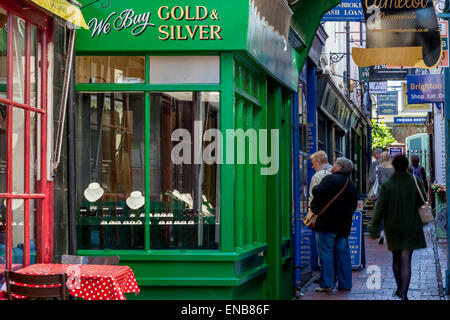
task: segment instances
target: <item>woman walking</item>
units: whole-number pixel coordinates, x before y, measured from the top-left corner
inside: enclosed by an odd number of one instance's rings
[[[371,230],[371,237],[374,239],[378,238],[378,230],[382,219],[384,219],[384,226],[388,249],[392,252],[393,258],[393,271],[397,285],[397,289],[394,293],[403,300],[408,300],[407,296],[411,275],[411,261],[413,250],[427,247],[426,246],[422,222],[419,214],[418,209],[424,203],[412,175],[407,172],[408,166],[408,159],[403,155],[396,155],[392,162],[395,172],[382,186],[375,208]],[[426,194],[421,181],[417,179],[420,191],[425,198]]]
[[[389,179],[394,173],[394,169],[391,163],[391,158],[389,152],[383,151],[380,157],[380,164],[376,166],[375,170],[373,170],[372,176],[369,177],[369,183],[372,187],[374,184],[377,177],[378,179],[378,185],[381,189],[381,185]],[[384,223],[383,218],[380,223],[380,227],[379,229],[380,237],[379,244],[384,244]],[[374,207],[376,204],[376,199],[374,202]]]

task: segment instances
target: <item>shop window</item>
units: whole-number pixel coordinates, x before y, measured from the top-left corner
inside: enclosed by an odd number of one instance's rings
[[[163,92],[165,93],[151,93],[150,154],[150,249],[188,249],[205,248],[214,249],[218,248],[218,244],[216,232],[216,223],[218,219],[216,212],[217,198],[216,193],[218,169],[216,163],[208,164],[203,160],[200,165],[195,161],[196,143],[202,143],[194,132],[201,124],[203,133],[210,129],[218,129],[219,92]],[[178,129],[184,129],[185,134],[182,139],[174,135],[175,141],[171,139],[172,133]],[[186,148],[181,153],[172,151],[182,142]],[[174,156],[181,156],[185,159],[182,163],[175,161]],[[189,137],[190,141],[182,141],[185,137]]]
[[[129,207],[126,202],[131,193],[145,196],[145,170],[144,166],[145,136],[145,101],[143,93],[78,93],[77,98],[78,125],[77,148],[77,183],[79,192],[78,203],[78,249],[144,249],[144,235],[145,207]]]
[[[145,83],[145,56],[76,56],[76,83]]]
[[[220,83],[220,56],[150,56],[150,84],[178,84],[191,83],[212,84],[216,84]]]
[[[335,145],[334,154],[334,160],[335,160],[340,157],[344,157],[345,155],[345,150],[344,133],[336,129],[335,130],[335,140],[334,147]]]

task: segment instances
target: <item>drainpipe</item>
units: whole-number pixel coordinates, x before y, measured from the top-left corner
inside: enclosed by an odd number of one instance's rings
[[[299,112],[298,107],[299,97],[299,93],[294,94],[292,110],[293,128],[293,167],[293,177],[294,209],[294,280],[294,288],[297,296],[300,294],[301,275],[300,264],[301,263],[300,256],[301,223],[300,204],[300,184],[299,177],[300,179],[299,168]]]

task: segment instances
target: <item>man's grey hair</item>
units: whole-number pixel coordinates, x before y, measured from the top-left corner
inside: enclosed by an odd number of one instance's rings
[[[349,174],[352,172],[353,168],[353,162],[346,158],[342,157],[337,159],[335,163],[341,167],[341,168],[339,172],[341,172]]]
[[[381,148],[376,148],[373,152],[373,154],[379,154],[383,153],[384,150]]]

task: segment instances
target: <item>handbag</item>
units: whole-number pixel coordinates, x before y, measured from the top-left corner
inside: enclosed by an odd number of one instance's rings
[[[432,210],[430,206],[425,200],[419,187],[415,176],[413,173],[413,177],[418,191],[421,197],[425,204],[423,205],[418,209],[421,220],[423,224],[424,225],[430,222],[434,221],[434,217],[432,213]]]
[[[345,189],[348,184],[349,180],[347,177],[347,181],[343,187],[335,197],[321,210],[317,215],[313,213],[311,209],[308,210],[308,214],[306,216],[303,220],[303,223],[309,228],[313,230],[318,217],[334,202]]]
[[[379,185],[378,172],[378,165],[376,168],[376,176],[375,181],[373,185],[369,191],[368,195],[368,199],[372,201],[374,201],[377,199],[380,187]]]

